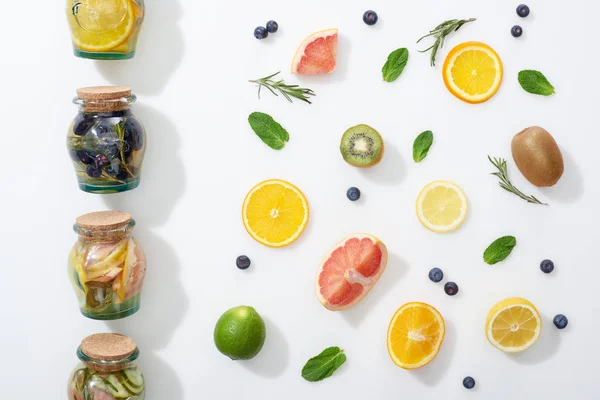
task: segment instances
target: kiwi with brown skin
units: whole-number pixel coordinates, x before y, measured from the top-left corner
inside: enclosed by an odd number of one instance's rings
[[[340,151],[345,161],[351,165],[362,168],[369,167],[379,163],[384,153],[384,142],[380,135],[376,130],[366,124],[361,124],[350,128],[346,131],[342,137],[340,145]]]
[[[540,187],[546,187],[555,185],[561,177],[564,171],[564,163],[562,154],[556,142],[550,133],[538,126],[532,126],[521,131],[514,136],[511,146],[513,158],[519,170],[528,181],[534,185]]]

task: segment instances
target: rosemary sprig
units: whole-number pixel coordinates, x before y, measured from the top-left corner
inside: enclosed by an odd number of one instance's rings
[[[498,159],[494,157],[493,158],[488,155],[489,160],[498,170],[498,172],[490,173],[500,179],[499,186],[505,190],[516,195],[526,201],[530,203],[542,205],[549,205],[542,202],[532,195],[528,196],[523,193],[514,186],[512,184],[509,179],[507,167],[506,160],[502,158]]]
[[[435,60],[438,50],[443,47],[446,36],[453,32],[461,28],[464,24],[475,21],[475,18],[469,18],[471,19],[456,20],[458,19],[449,20],[442,23],[429,32],[430,33],[420,38],[417,42],[418,43],[425,38],[432,36],[436,39],[433,45],[426,49],[419,52],[423,53],[432,50],[431,54],[430,63],[431,66],[435,66]]]
[[[260,91],[263,87],[267,88],[270,92],[276,96],[278,96],[277,91],[280,93],[291,103],[293,102],[292,97],[296,98],[309,104],[312,104],[308,97],[317,95],[310,89],[302,88],[297,85],[288,85],[281,79],[277,81],[271,79],[281,72],[276,73],[271,75],[257,80],[250,80],[249,82],[258,84],[258,96],[260,100]]]

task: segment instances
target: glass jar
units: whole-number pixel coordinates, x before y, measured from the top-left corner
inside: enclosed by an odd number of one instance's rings
[[[135,222],[128,213],[117,211],[104,211],[86,214],[77,218],[74,228],[79,237],[71,251],[68,264],[68,273],[76,293],[81,313],[88,318],[100,320],[111,320],[123,318],[133,314],[140,309],[141,292],[146,272],[146,259],[140,244],[131,236]]]
[[[134,58],[139,34],[144,19],[145,9],[143,0],[67,0],[66,12],[71,31],[74,53],[77,57],[92,59],[119,60]]]
[[[144,127],[129,108],[137,100],[128,87],[107,86],[77,89],[78,96],[72,101],[79,106],[79,112],[70,126],[67,138],[67,145],[77,176],[80,189],[92,193],[110,193],[127,191],[135,188],[140,184],[141,168],[146,146],[146,136]]]
[[[89,336],[82,341],[77,351],[77,356],[81,361],[71,373],[68,384],[68,400],[145,400],[145,387],[143,374],[136,361],[139,355],[139,351],[134,341],[126,336],[113,333],[104,333]]]

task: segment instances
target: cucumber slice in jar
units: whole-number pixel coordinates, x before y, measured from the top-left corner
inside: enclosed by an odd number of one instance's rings
[[[138,395],[143,392],[144,388],[143,386],[136,386],[132,384],[129,380],[124,377],[122,381],[123,386],[131,393],[135,395]]]
[[[115,375],[110,375],[106,378],[107,384],[108,382],[107,388],[111,395],[112,395],[116,398],[120,398],[127,399],[131,395]]]
[[[140,387],[144,385],[144,381],[143,376],[138,368],[128,368],[123,371],[124,374],[127,380],[128,380],[135,386],[136,386]]]

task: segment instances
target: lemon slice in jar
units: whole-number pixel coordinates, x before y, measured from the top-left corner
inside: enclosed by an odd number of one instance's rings
[[[68,10],[73,40],[75,46],[84,51],[97,52],[110,51],[126,42],[134,31],[136,19],[135,7],[131,0],[82,0]]]

